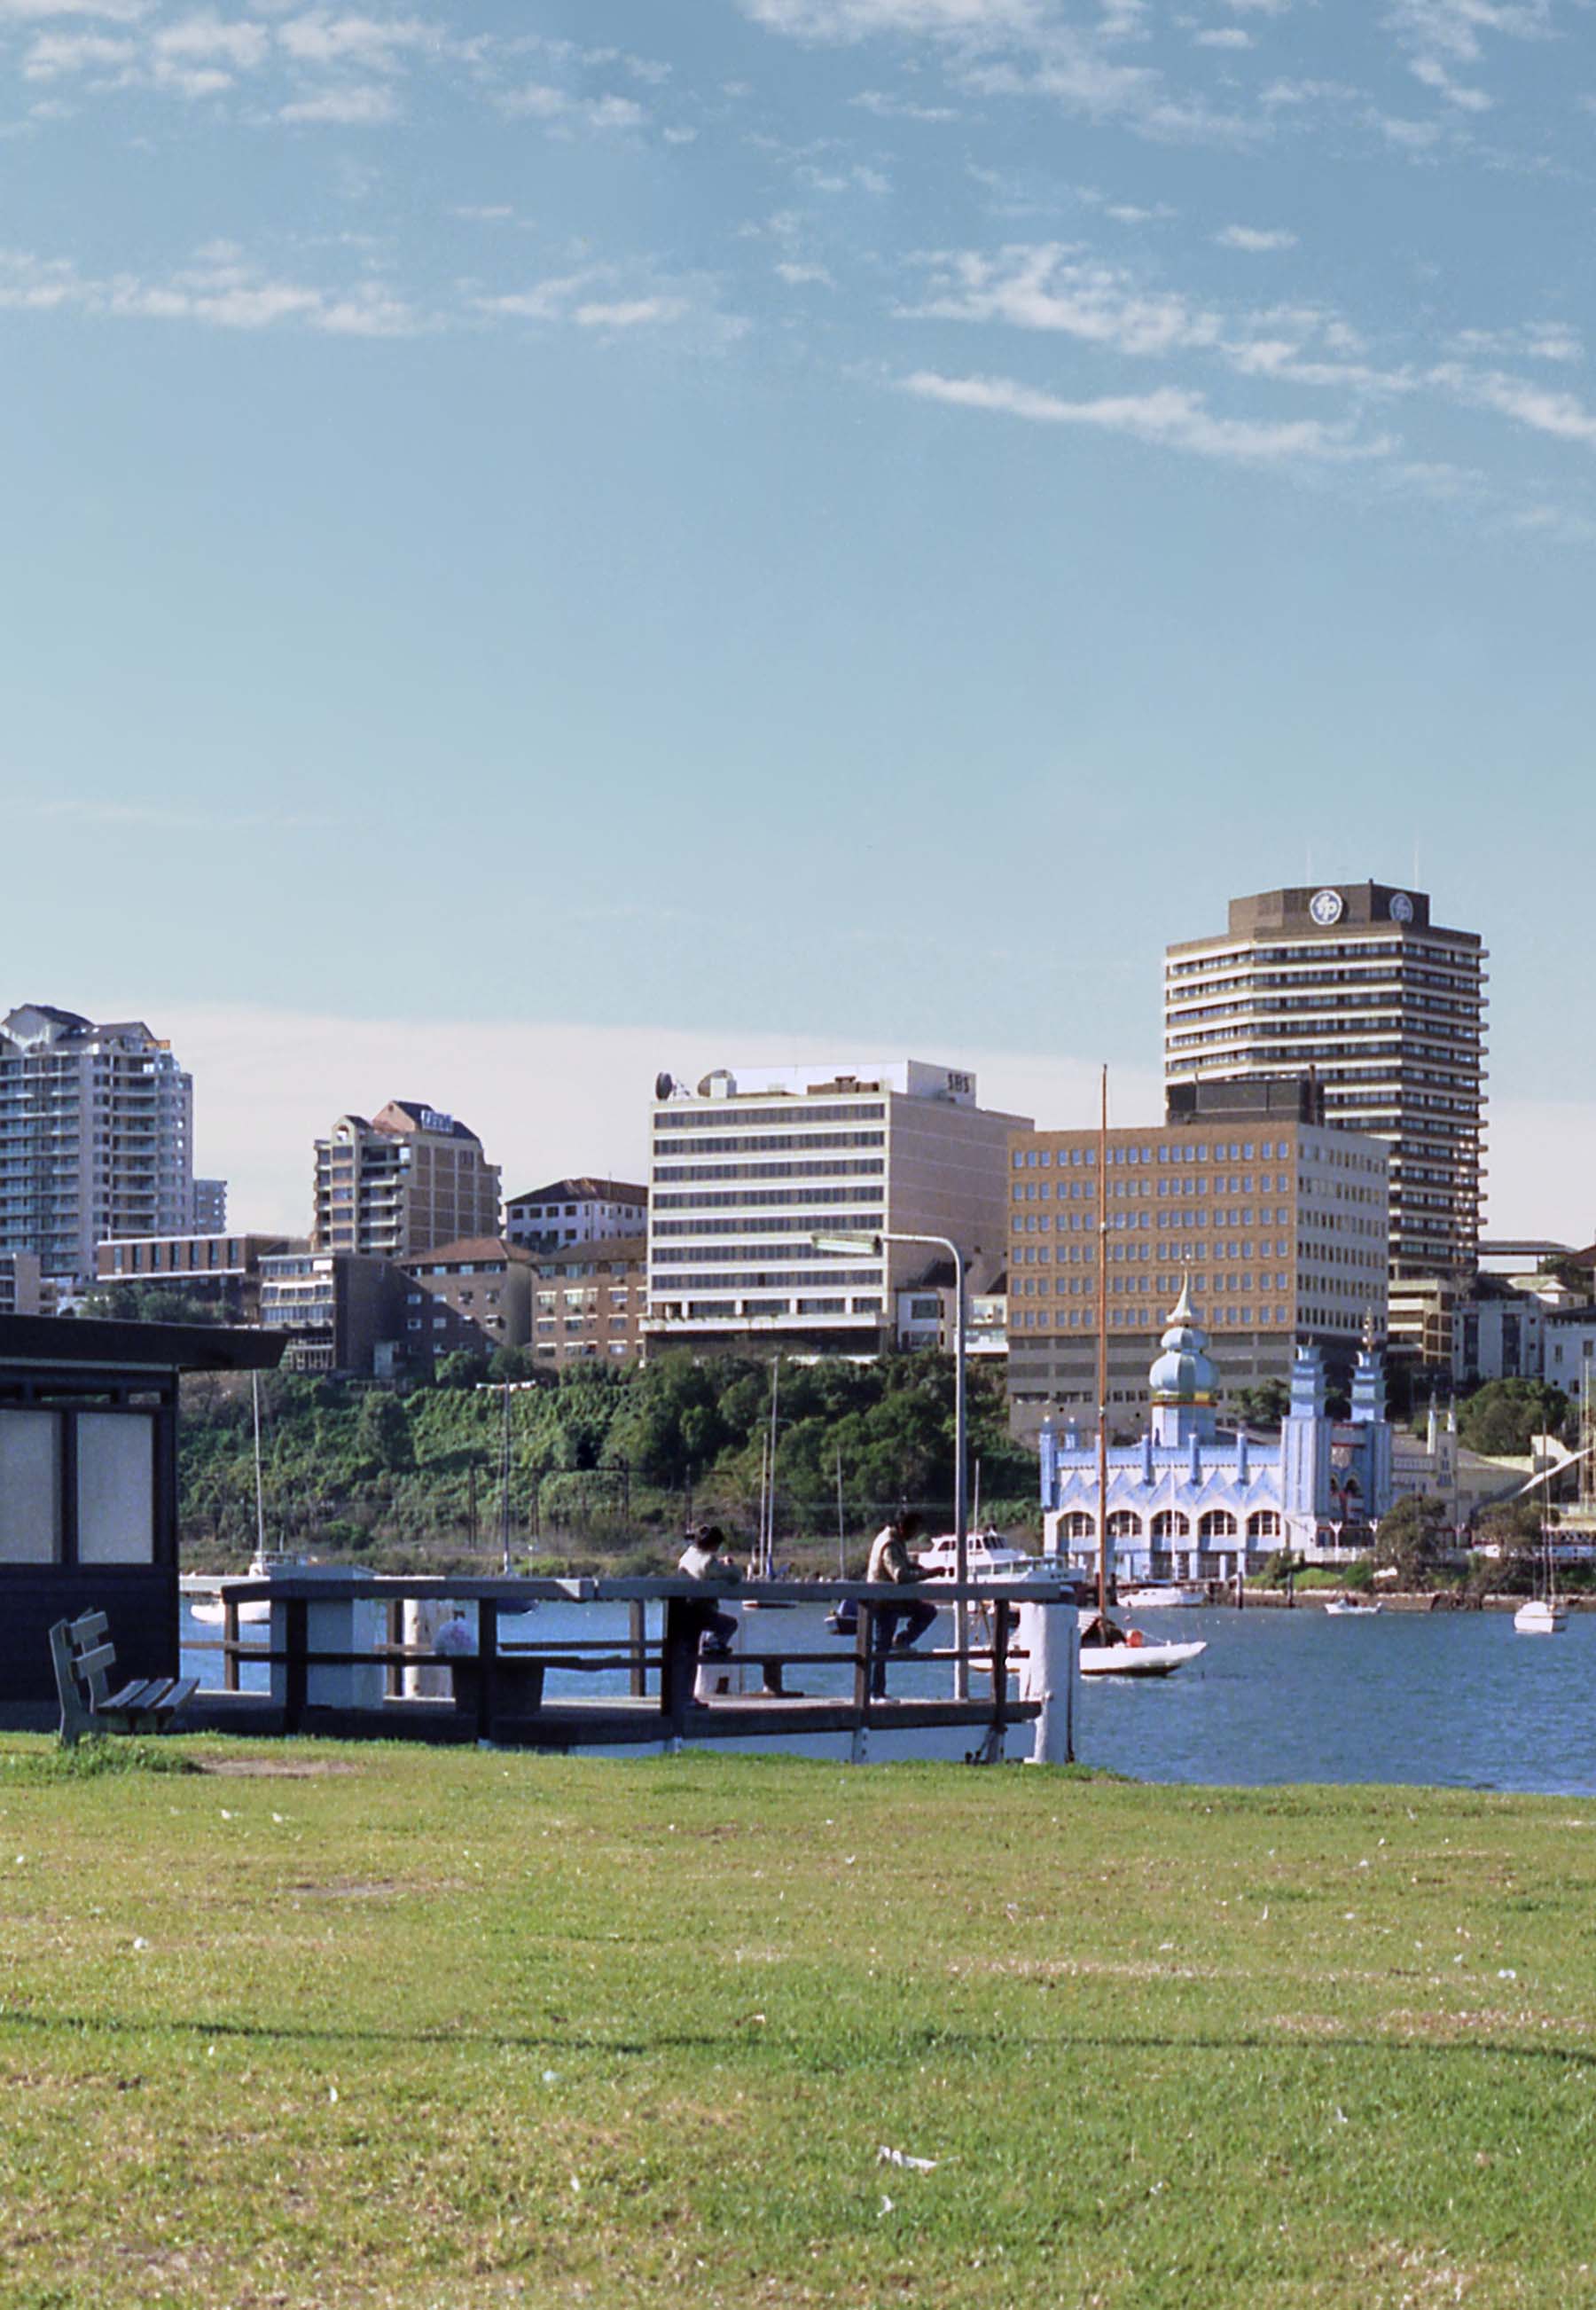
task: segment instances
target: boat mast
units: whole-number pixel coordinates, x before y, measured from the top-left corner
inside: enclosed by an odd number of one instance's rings
[[[846,1534],[842,1455],[839,1445],[837,1454],[837,1544],[838,1548],[837,1564],[839,1579],[846,1577]]]
[[[1107,1070],[1105,1064],[1101,1073],[1097,1180],[1099,1204],[1097,1287],[1097,1386],[1098,1404],[1097,1450],[1097,1611],[1106,1619],[1107,1608],[1107,1420],[1108,1416],[1107,1298],[1106,1270],[1108,1245],[1107,1181]]]
[[[256,1557],[263,1559],[265,1553],[265,1533],[262,1463],[259,1373],[252,1372],[252,1394],[256,1538]]]
[[[768,1477],[763,1575],[768,1579],[774,1577],[774,1546],[776,1524],[776,1471],[777,1439],[779,1379],[779,1354],[773,1359],[768,1455]]]

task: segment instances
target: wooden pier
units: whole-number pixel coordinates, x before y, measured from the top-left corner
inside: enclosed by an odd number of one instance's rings
[[[906,1736],[968,1737],[967,1752],[998,1759],[1009,1732],[1063,1711],[1063,1746],[1069,1747],[1076,1593],[1068,1579],[1012,1588],[937,1583],[932,1602],[970,1606],[966,1621],[983,1632],[963,1654],[964,1676],[956,1677],[957,1646],[876,1653],[877,1618],[927,1591],[860,1582],[757,1582],[725,1589],[687,1579],[389,1578],[308,1566],[224,1583],[184,1579],[185,1591],[221,1594],[224,1614],[221,1637],[187,1645],[221,1653],[221,1687],[203,1686],[185,1720],[197,1730],[494,1743],[556,1751],[669,1749],[730,1741],[786,1749],[816,1741],[829,1754],[840,1739],[854,1757],[868,1755],[872,1736],[903,1754]],[[847,1601],[857,1609],[856,1630],[821,1651],[779,1644],[779,1614],[742,1619],[739,1648],[724,1656],[699,1656],[704,1611],[743,1604],[831,1609]],[[627,1608],[628,1634],[505,1641],[503,1622],[544,1604]],[[476,1622],[475,1651],[448,1659],[403,1636],[411,1608],[446,1602],[469,1609]],[[1019,1615],[1028,1606],[1046,1607],[1054,1695],[1027,1676]],[[269,1642],[247,1642],[240,1632],[239,1606],[256,1598],[270,1600]],[[902,1670],[933,1663],[946,1670],[947,1694],[904,1693]],[[428,1696],[406,1690],[417,1670],[448,1672],[452,1692]],[[805,1693],[802,1671],[820,1667],[846,1678],[842,1691]],[[269,1667],[270,1692],[242,1690],[241,1669],[250,1662]],[[582,1689],[604,1673],[627,1677],[625,1690]],[[1050,1720],[1049,1739],[1057,1750],[1062,1731]]]

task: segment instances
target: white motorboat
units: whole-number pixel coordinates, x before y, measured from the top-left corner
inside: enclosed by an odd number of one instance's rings
[[[1192,1608],[1206,1605],[1209,1593],[1202,1584],[1151,1584],[1120,1590],[1119,1603],[1123,1610],[1133,1611],[1175,1607]]]
[[[191,1617],[197,1623],[206,1626],[223,1626],[226,1616],[225,1594],[218,1594],[215,1598],[192,1603],[190,1607]],[[237,1607],[239,1626],[258,1626],[269,1623],[272,1609],[269,1598],[242,1600]],[[269,1576],[273,1561],[280,1568],[288,1559],[281,1556],[270,1560],[257,1555],[252,1559],[247,1577],[253,1581]]]
[[[1081,1676],[1167,1677],[1207,1650],[1204,1640],[1172,1644],[1147,1640],[1140,1630],[1122,1628],[1095,1614],[1082,1626],[1079,1663]]]
[[[1328,1615],[1339,1617],[1372,1617],[1381,1613],[1383,1607],[1379,1600],[1353,1597],[1344,1595],[1329,1599],[1323,1608]]]
[[[1519,1633],[1548,1635],[1563,1632],[1566,1624],[1566,1614],[1551,1596],[1530,1600],[1520,1607],[1514,1615],[1514,1628]]]
[[[973,1582],[1011,1584],[1037,1578],[1057,1580],[1061,1576],[1061,1559],[1045,1559],[1011,1546],[1001,1533],[992,1529],[968,1533],[967,1542],[967,1578]],[[957,1573],[957,1537],[953,1533],[937,1536],[914,1559],[927,1580],[953,1579]]]

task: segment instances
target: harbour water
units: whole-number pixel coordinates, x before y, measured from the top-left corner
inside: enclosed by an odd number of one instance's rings
[[[1303,1611],[1164,1611],[1141,1618],[1149,1637],[1204,1639],[1208,1653],[1167,1680],[1088,1680],[1076,1698],[1077,1748],[1080,1761],[1155,1781],[1257,1785],[1289,1782],[1432,1784],[1483,1789],[1596,1795],[1596,1615],[1572,1614],[1566,1634],[1549,1638],[1516,1636],[1509,1613],[1385,1614],[1350,1620]],[[749,1617],[750,1645],[837,1654],[836,1663],[806,1667],[791,1680],[811,1694],[847,1691],[852,1680],[851,1646],[826,1633],[822,1613],[801,1609]],[[624,1607],[543,1605],[525,1628],[528,1637],[620,1641],[629,1627]],[[906,1663],[893,1669],[892,1689],[908,1694],[946,1690],[946,1665]],[[218,1633],[195,1625],[185,1612],[185,1672],[220,1685],[220,1654],[193,1648],[192,1639]],[[621,1672],[586,1681],[589,1691],[624,1690]],[[265,1689],[265,1666],[244,1671],[245,1689]]]

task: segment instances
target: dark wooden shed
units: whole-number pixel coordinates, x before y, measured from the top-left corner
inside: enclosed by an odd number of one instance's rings
[[[131,1678],[177,1675],[179,1641],[177,1446],[179,1375],[186,1371],[239,1372],[273,1368],[283,1351],[281,1334],[213,1327],[0,1316],[0,1709],[34,1709],[55,1698],[47,1631],[53,1621],[93,1608],[108,1612],[119,1669]]]

